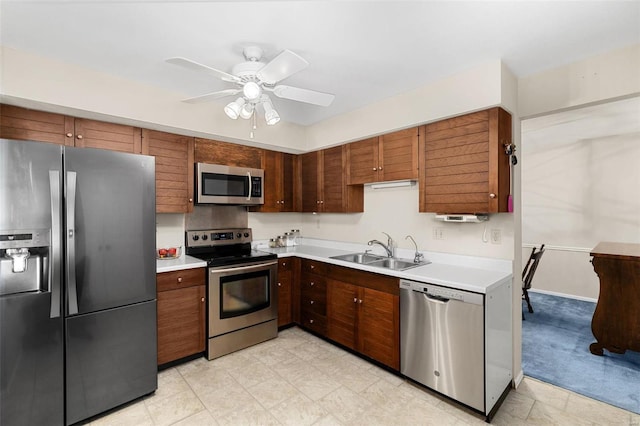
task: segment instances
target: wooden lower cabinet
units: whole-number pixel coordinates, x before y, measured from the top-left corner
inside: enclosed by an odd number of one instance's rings
[[[205,351],[206,334],[206,302],[205,267],[187,270],[161,273],[157,275],[157,314],[158,348],[158,365],[160,365]]]
[[[294,265],[297,259],[291,258],[278,259],[277,285],[278,287],[278,326],[280,327],[288,325],[293,322],[292,307],[292,290],[294,269]]]
[[[327,283],[328,300],[327,305],[327,337],[343,345],[359,352],[394,369],[399,370],[399,299],[397,295],[335,280],[329,279]]]
[[[319,274],[323,269],[323,263],[302,259],[301,264],[300,295],[300,324],[304,327],[321,335],[326,335],[327,323],[327,305],[326,282],[325,277]]]

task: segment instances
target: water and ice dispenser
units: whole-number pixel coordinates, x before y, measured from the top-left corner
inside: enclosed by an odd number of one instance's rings
[[[44,230],[20,230],[0,231],[0,296],[10,294],[30,292],[49,291],[49,277],[50,229]]]

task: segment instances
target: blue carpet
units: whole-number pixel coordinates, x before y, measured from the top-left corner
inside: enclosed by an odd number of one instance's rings
[[[529,376],[636,413],[640,414],[640,353],[629,351],[622,355],[610,353],[606,349],[604,356],[592,355],[588,346],[595,341],[591,329],[591,320],[595,307],[595,303],[531,292],[530,297],[534,312],[530,315],[523,300],[523,311],[526,320],[522,322],[522,363],[524,374]]]

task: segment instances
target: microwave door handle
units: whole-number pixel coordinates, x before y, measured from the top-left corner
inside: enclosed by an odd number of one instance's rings
[[[66,184],[67,200],[66,210],[67,216],[67,228],[66,232],[67,244],[67,266],[66,271],[67,285],[68,311],[69,315],[74,315],[78,313],[78,304],[76,282],[76,267],[75,262],[76,258],[75,231],[75,215],[76,193],[76,172],[67,172],[67,180]]]
[[[251,200],[252,196],[252,180],[251,173],[249,172],[247,172],[248,179],[249,191],[248,196],[246,200],[249,201]]]
[[[61,255],[60,250],[62,246],[61,241],[61,197],[60,174],[60,170],[50,170],[49,175],[51,206],[51,217],[52,221],[51,234],[51,253],[49,265],[49,290],[51,295],[50,318],[58,318],[61,314],[60,296],[61,292],[60,267]]]

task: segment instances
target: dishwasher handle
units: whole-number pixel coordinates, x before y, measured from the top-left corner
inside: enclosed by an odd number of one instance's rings
[[[422,292],[422,293],[428,301],[441,304],[445,304],[451,300],[451,299],[440,296],[433,295]]]

